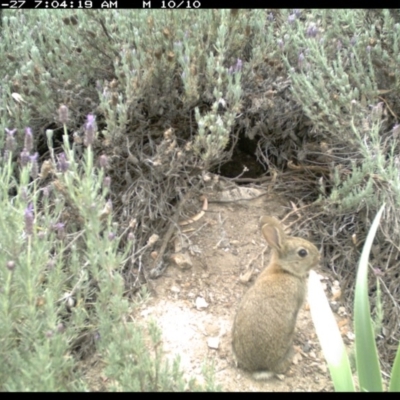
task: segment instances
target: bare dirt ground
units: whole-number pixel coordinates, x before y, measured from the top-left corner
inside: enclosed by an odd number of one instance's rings
[[[287,204],[275,196],[265,195],[252,200],[220,202],[210,202],[206,213],[201,219],[181,228],[181,233],[176,235],[176,245],[181,252],[189,254],[193,266],[185,269],[171,263],[167,270],[154,284],[157,294],[139,312],[143,319],[154,318],[162,330],[164,350],[172,358],[179,353],[181,360],[181,364],[187,375],[202,379],[202,366],[206,360],[212,360],[215,367],[217,383],[221,386],[223,391],[332,391],[333,389],[325,361],[322,354],[307,305],[300,311],[295,338],[296,353],[289,371],[283,376],[275,377],[267,381],[256,381],[247,373],[235,367],[231,347],[231,328],[236,310],[243,295],[269,261],[269,250],[258,228],[258,220],[261,215],[270,215],[281,218],[288,213]],[[331,298],[335,298],[335,290],[330,291],[335,285],[327,273],[318,270]],[[342,312],[341,325],[344,336],[351,334],[346,327],[347,319],[341,306]]]
[[[256,381],[246,372],[235,367],[231,345],[231,329],[236,310],[244,293],[252,284],[262,269],[268,265],[270,251],[258,229],[258,220],[261,215],[270,215],[282,219],[290,211],[285,200],[270,194],[259,195],[262,191],[236,187],[224,196],[225,190],[215,203],[211,198],[216,195],[215,191],[207,195],[209,200],[208,209],[201,218],[182,227],[170,244],[178,253],[189,255],[191,266],[186,263],[171,263],[161,277],[151,282],[156,294],[140,308],[135,310],[132,316],[135,321],[155,320],[162,331],[163,349],[171,361],[179,354],[186,377],[195,377],[200,384],[203,378],[202,368],[206,362],[212,361],[216,375],[216,382],[223,391],[333,391],[331,380],[313,325],[307,303],[300,311],[294,341],[296,350],[291,367],[287,373],[266,381]],[[340,283],[325,270],[319,269],[315,272],[319,274],[347,347],[351,347],[354,336],[349,328],[351,321],[340,301]],[[85,375],[92,391],[107,391],[109,382],[103,374],[103,363],[96,354],[84,361]],[[246,196],[254,199],[237,201]]]

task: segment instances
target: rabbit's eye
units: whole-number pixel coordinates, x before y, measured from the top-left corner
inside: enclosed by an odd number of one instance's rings
[[[308,253],[307,250],[303,249],[299,249],[301,250],[298,250],[298,255],[303,258],[307,256]]]

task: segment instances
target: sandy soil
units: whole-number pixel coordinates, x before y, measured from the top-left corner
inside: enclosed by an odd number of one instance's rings
[[[231,347],[231,328],[236,309],[242,296],[268,262],[269,250],[258,229],[258,220],[261,215],[272,215],[281,219],[288,211],[281,200],[267,195],[252,200],[215,203],[210,203],[206,214],[199,220],[187,226],[177,235],[176,244],[181,252],[188,252],[192,261],[192,267],[184,269],[177,266],[172,263],[161,277],[155,281],[157,296],[152,298],[139,313],[144,319],[151,318],[156,320],[163,332],[164,349],[170,357],[180,354],[182,365],[187,374],[201,379],[201,371],[203,362],[213,360],[216,372],[216,379],[224,391],[332,391],[333,389],[325,361],[322,354],[307,305],[300,311],[295,339],[295,354],[291,368],[284,376],[275,377],[267,381],[256,381],[247,373],[235,367]],[[318,271],[328,291],[337,283],[324,272]],[[342,316],[343,334],[349,333],[346,327],[348,319]]]

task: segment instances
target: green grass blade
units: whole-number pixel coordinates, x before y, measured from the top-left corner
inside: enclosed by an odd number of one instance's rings
[[[373,326],[371,318],[368,294],[368,261],[371,248],[385,204],[380,209],[375,217],[366,239],[361,256],[356,280],[354,310],[355,340],[356,362],[360,388],[360,391],[377,392],[383,391],[381,373],[375,340]]]
[[[392,392],[400,392],[400,345],[399,345],[395,359],[392,369],[391,374],[391,379],[389,387],[389,391]]]
[[[311,270],[309,279],[308,302],[309,300],[311,314],[314,325],[331,375],[335,390],[340,392],[345,391],[354,392],[354,385],[349,361],[343,341],[335,319],[317,274]]]

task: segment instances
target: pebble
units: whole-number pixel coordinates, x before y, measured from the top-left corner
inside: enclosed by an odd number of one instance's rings
[[[201,297],[197,297],[195,303],[197,309],[200,310],[207,308],[209,304],[205,301],[205,299]]]

